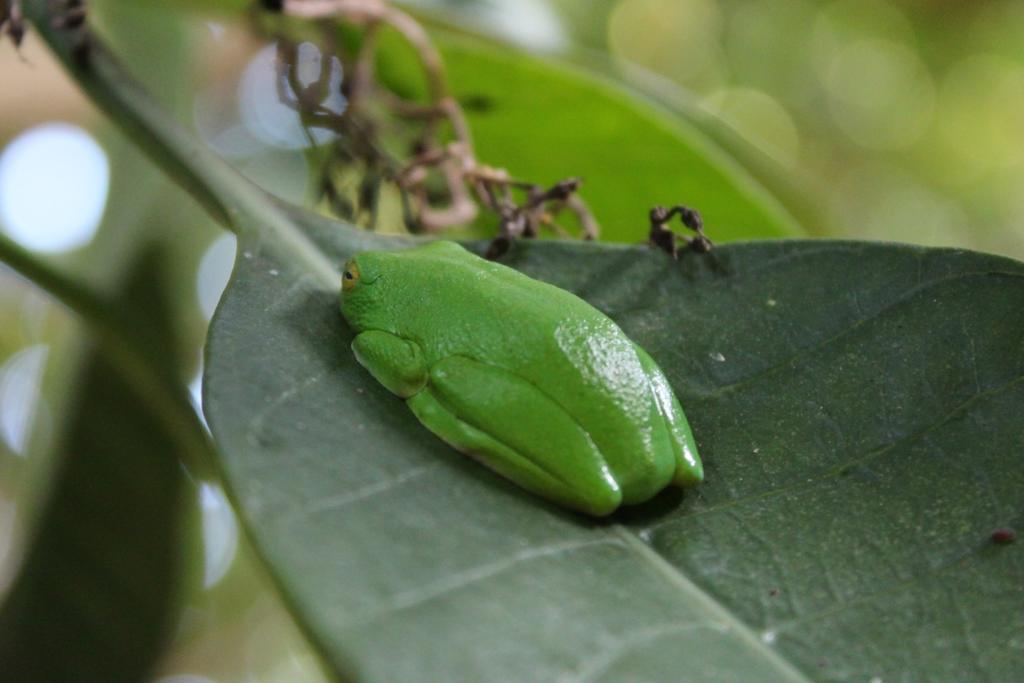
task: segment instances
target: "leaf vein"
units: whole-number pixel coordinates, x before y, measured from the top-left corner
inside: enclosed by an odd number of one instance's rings
[[[322,371],[284,390],[274,398],[250,420],[246,433],[247,439],[252,446],[260,446],[257,436],[261,432],[266,419],[280,407],[299,394],[320,381],[329,373]]]
[[[414,467],[391,478],[371,483],[353,490],[331,496],[308,504],[301,512],[302,516],[307,516],[341,508],[354,503],[363,501],[395,489],[426,474],[439,468],[440,463],[434,463]]]
[[[615,525],[614,530],[639,557],[644,560],[670,584],[702,606],[706,612],[736,634],[754,652],[761,654],[767,662],[771,662],[780,675],[794,681],[808,681],[809,679],[760,639],[747,624],[734,615],[723,605],[696,584],[679,569],[629,530],[621,525]]]
[[[598,654],[582,661],[574,671],[563,673],[558,679],[558,683],[583,683],[596,680],[615,663],[642,646],[669,635],[700,630],[711,630],[726,634],[729,629],[725,624],[679,623],[668,623],[640,630],[610,646],[603,646]]]
[[[346,627],[350,627],[377,620],[413,608],[492,578],[530,561],[550,557],[600,545],[622,546],[621,542],[613,538],[588,538],[588,539],[563,542],[523,550],[505,558],[454,573],[431,584],[398,593],[387,602],[384,606],[353,619]]]

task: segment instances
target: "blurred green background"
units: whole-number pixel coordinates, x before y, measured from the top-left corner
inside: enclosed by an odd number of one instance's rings
[[[754,178],[780,208],[771,210],[812,236],[888,240],[962,247],[1024,259],[1024,4],[1016,0],[832,0],[421,0],[404,4],[436,25],[496,35],[510,44],[610,78],[675,112],[725,163]],[[185,341],[187,376],[198,407],[201,341],[234,257],[234,238],[222,232],[96,111],[31,34],[19,55],[6,40],[0,47],[0,230],[103,289],[112,287],[119,274],[116,265],[143,236],[160,235],[169,248],[175,315]],[[249,176],[283,198],[310,204],[313,154],[295,120],[246,118],[260,92],[256,67],[269,68],[266,40],[253,34],[235,2],[121,3],[95,1],[92,20],[126,62],[174,113]],[[319,667],[251,558],[222,492],[211,482],[195,481],[192,488],[197,529],[204,542],[202,582],[195,586],[158,678],[166,683],[318,680]],[[7,585],[19,556],[19,511],[29,493],[30,462],[55,427],[69,384],[59,371],[62,348],[80,332],[73,317],[0,265],[0,595]],[[618,226],[611,234],[627,242],[644,239],[643,213],[634,226]],[[628,153],[608,148],[609,164],[629,177]],[[657,196],[653,201],[685,201],[701,208],[701,196]],[[587,171],[550,167],[551,178]],[[776,234],[752,226],[748,236]],[[530,107],[528,87],[517,98]]]

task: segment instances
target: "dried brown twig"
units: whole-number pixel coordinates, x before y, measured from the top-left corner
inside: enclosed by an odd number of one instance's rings
[[[656,206],[649,211],[650,229],[648,243],[652,246],[667,252],[674,258],[678,258],[679,249],[679,241],[683,242],[684,248],[689,248],[698,253],[706,253],[712,250],[713,244],[705,234],[703,228],[703,220],[697,210],[681,205],[677,205],[670,208]],[[694,237],[688,237],[680,236],[673,232],[669,226],[670,221],[675,215],[679,215],[681,223],[695,233]]]
[[[577,192],[582,182],[573,177],[548,188],[513,178],[504,170],[479,163],[461,105],[450,95],[445,81],[443,62],[420,23],[385,0],[285,0],[279,4],[284,14],[316,21],[339,20],[363,29],[361,46],[345,69],[349,76],[343,87],[348,106],[343,116],[322,108],[324,81],[303,87],[296,76],[294,47],[282,40],[279,92],[282,101],[299,111],[308,125],[324,127],[340,133],[337,151],[325,164],[324,196],[338,208],[339,193],[330,177],[334,169],[358,161],[399,188],[406,208],[406,223],[412,231],[436,232],[475,220],[482,208],[497,215],[500,231],[489,252],[492,257],[500,256],[517,237],[535,237],[543,228],[568,235],[554,220],[563,209],[575,215],[584,239],[595,239],[599,227]],[[378,33],[385,26],[395,30],[414,48],[426,77],[428,102],[406,100],[378,83],[374,71]],[[382,133],[393,131],[395,121],[419,128],[407,145],[408,158],[401,160],[383,150]],[[322,68],[320,82],[330,77]]]
[[[0,38],[5,32],[9,37],[17,49],[20,47],[25,35],[25,22],[21,7],[20,0],[0,0]]]

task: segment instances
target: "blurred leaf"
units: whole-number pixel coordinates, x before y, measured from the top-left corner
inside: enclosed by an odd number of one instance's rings
[[[647,213],[652,205],[685,203],[701,210],[712,237],[720,241],[749,238],[791,236],[805,232],[780,203],[743,167],[683,117],[585,69],[534,57],[508,48],[434,27],[430,33],[443,54],[452,95],[463,104],[480,162],[507,169],[517,178],[547,186],[572,175],[585,179],[581,192],[601,226],[604,241],[642,242],[647,236]],[[410,52],[391,43],[381,66],[382,79],[395,83],[404,94],[415,94],[422,86],[409,64]]]
[[[168,423],[147,395],[128,379],[107,350],[86,348],[65,412],[65,426],[51,455],[35,454],[29,463],[48,471],[20,572],[0,608],[0,680],[26,682],[128,682],[145,680],[174,627],[182,583],[191,548],[185,534],[186,496],[190,493],[182,467],[185,424]],[[133,274],[125,283],[122,307],[132,311],[137,341],[149,351],[149,361],[170,379],[178,372],[171,364],[178,359],[166,301],[157,277],[161,266],[159,252],[150,251],[137,263]]]
[[[193,117],[191,88],[195,86],[195,70],[209,65],[202,65],[202,53],[197,48],[200,42],[196,27],[203,15],[187,11],[190,7],[181,0],[172,3],[160,2],[141,2],[125,3],[118,0],[92,0],[89,5],[89,24],[103,35],[114,50],[132,65],[134,73],[145,82],[159,86],[154,89],[161,103],[186,121],[191,122]],[[211,10],[226,8],[228,4],[222,0],[215,2],[205,0],[195,3],[194,10],[206,7]]]
[[[436,36],[444,55],[451,87],[459,100],[474,98],[489,105],[466,112],[481,161],[507,168],[516,176],[547,184],[569,176],[581,176],[585,182],[582,193],[602,227],[602,239],[629,243],[646,240],[648,211],[652,205],[687,204],[700,210],[712,236],[720,241],[800,235],[804,230],[753,176],[685,119],[631,96],[628,91],[590,72],[525,55],[476,40],[454,38],[449,34]]]
[[[590,52],[579,62],[621,83],[621,87],[636,97],[650,101],[652,106],[664,108],[668,114],[684,120],[722,149],[789,212],[802,230],[800,234],[828,234],[827,213],[822,205],[825,194],[820,178],[811,177],[806,169],[787,167],[742,135],[733,125],[702,107],[695,95],[670,79],[652,73],[636,65],[616,62],[606,55]]]
[[[335,669],[358,672],[360,680],[678,680],[725,680],[1012,679],[1022,660],[1006,639],[1021,630],[1020,593],[1024,580],[1024,545],[994,546],[988,536],[995,527],[1024,523],[1019,419],[1024,403],[1024,265],[969,252],[833,242],[765,242],[726,246],[705,257],[688,254],[678,263],[647,249],[561,243],[521,243],[510,265],[578,293],[618,321],[663,367],[687,411],[707,466],[707,483],[684,498],[671,492],[602,524],[548,506],[442,444],[354,361],[333,288],[323,287],[295,262],[274,258],[268,241],[249,240],[212,327],[207,353],[205,410],[224,457],[227,477],[271,569]],[[307,229],[330,260],[339,263],[362,249],[400,244],[320,220],[306,220]]]

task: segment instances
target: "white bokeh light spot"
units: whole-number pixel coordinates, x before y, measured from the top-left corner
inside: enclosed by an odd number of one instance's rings
[[[25,456],[32,425],[40,402],[40,384],[48,353],[48,345],[38,344],[23,349],[12,356],[0,366],[0,438],[14,454]]]
[[[192,674],[175,674],[177,675],[166,676],[155,681],[155,683],[216,683],[214,680],[205,676]]]
[[[205,588],[210,588],[223,578],[232,565],[237,552],[238,542],[238,527],[232,510],[222,489],[207,483],[201,483],[199,489],[199,499],[202,516],[202,531],[204,546],[204,570],[203,583]]]
[[[296,110],[281,101],[278,88],[279,69],[277,44],[271,44],[260,50],[246,67],[238,86],[239,113],[245,128],[250,134],[266,144],[283,149],[301,149],[326,142],[337,136],[334,132],[322,127],[304,128],[300,115]],[[306,88],[327,70],[326,78],[325,99],[319,103],[321,108],[340,116],[347,108],[347,101],[341,92],[343,75],[342,64],[337,57],[322,54],[314,44],[306,42],[298,47],[296,70],[299,82]],[[294,100],[297,96],[290,84],[284,84],[284,90],[287,97]]]
[[[217,238],[207,249],[201,260],[197,275],[197,292],[199,305],[207,319],[211,318],[230,277],[237,250],[237,242],[234,234],[226,233]]]
[[[52,122],[34,127],[22,133],[9,143],[0,155],[0,229],[27,249],[46,253],[63,252],[80,247],[91,241],[101,221],[109,190],[110,170],[106,154],[89,133],[71,124]]]

